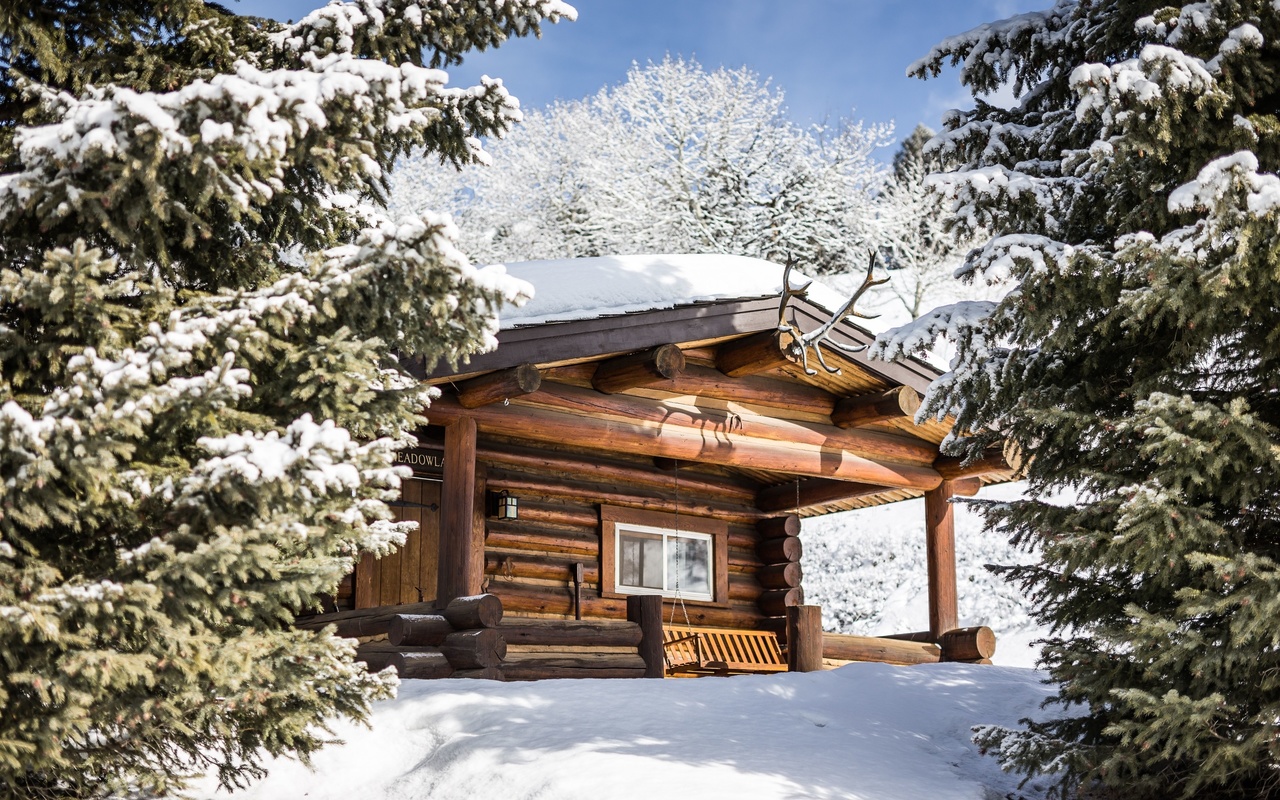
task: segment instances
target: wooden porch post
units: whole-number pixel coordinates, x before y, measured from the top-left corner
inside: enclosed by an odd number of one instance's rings
[[[954,493],[951,481],[944,481],[939,487],[925,492],[926,542],[928,574],[929,618],[929,631],[932,641],[938,642],[943,634],[958,627],[957,588],[954,531],[954,507],[948,502]]]
[[[821,614],[821,607],[816,605],[789,606],[786,610],[788,661],[788,670],[796,672],[822,671],[823,636]]]
[[[632,595],[627,598],[627,616],[630,621],[641,625],[642,635],[639,652],[645,662],[645,678],[665,678],[665,670],[663,636],[662,599],[660,595]]]
[[[483,581],[483,533],[484,529],[483,480],[477,480],[476,457],[477,431],[474,419],[464,415],[445,427],[444,467],[441,499],[438,576],[436,602],[440,608],[454,598],[481,594]]]

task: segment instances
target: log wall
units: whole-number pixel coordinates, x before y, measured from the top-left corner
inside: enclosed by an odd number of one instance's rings
[[[508,615],[570,619],[579,610],[583,619],[627,619],[626,597],[602,597],[600,590],[601,504],[676,514],[678,490],[680,516],[713,517],[728,522],[728,604],[664,603],[664,620],[697,625],[755,629],[770,616],[782,618],[788,585],[800,577],[781,551],[767,563],[759,553],[763,537],[756,527],[764,517],[754,506],[755,487],[746,482],[691,468],[665,472],[649,460],[604,459],[584,452],[537,451],[482,438],[477,460],[485,469],[490,491],[507,490],[519,499],[519,520],[486,519],[485,590],[499,596]],[[573,565],[585,566],[576,609]],[[761,611],[762,600],[772,613]],[[761,577],[774,588],[765,589]],[[766,573],[774,563],[782,566]]]

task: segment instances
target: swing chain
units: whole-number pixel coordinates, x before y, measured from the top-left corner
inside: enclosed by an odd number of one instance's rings
[[[675,591],[674,598],[678,604],[683,615],[686,628],[690,628],[691,624],[689,619],[681,590],[680,579],[682,568],[682,559],[683,545],[680,536],[679,516],[680,510],[679,463],[677,459],[673,473],[675,510],[674,514],[676,557]],[[676,604],[673,603],[670,616],[669,627],[674,627]]]

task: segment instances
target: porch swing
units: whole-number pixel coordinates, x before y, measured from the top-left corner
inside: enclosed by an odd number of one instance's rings
[[[722,628],[694,628],[690,622],[681,589],[682,556],[684,547],[679,536],[679,462],[674,468],[676,553],[675,589],[670,619],[663,629],[665,673],[669,677],[695,677],[711,675],[726,676],[730,675],[784,672],[788,670],[788,664],[773,632]],[[684,626],[676,626],[676,610],[678,606],[684,618]]]

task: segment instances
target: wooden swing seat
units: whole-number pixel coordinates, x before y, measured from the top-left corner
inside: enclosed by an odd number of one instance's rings
[[[785,672],[789,668],[773,632],[719,628],[665,627],[663,633],[666,674],[670,676],[726,675]]]

